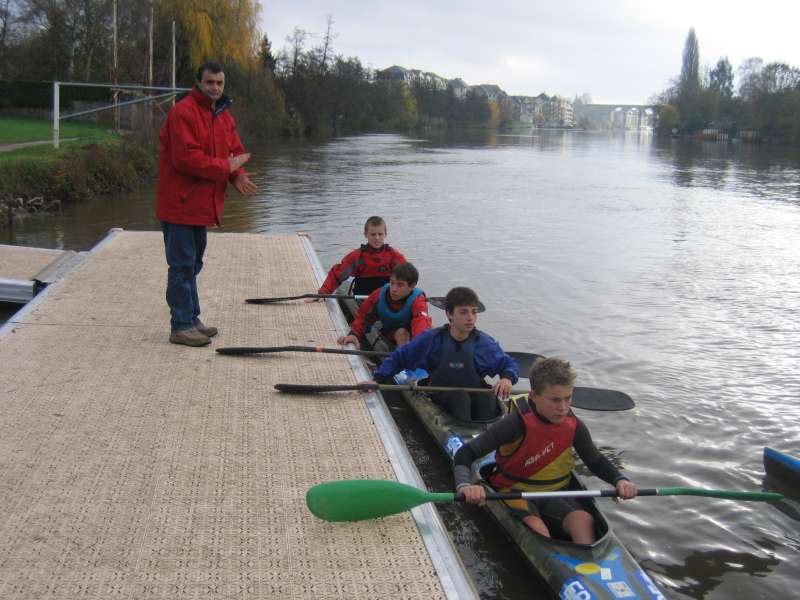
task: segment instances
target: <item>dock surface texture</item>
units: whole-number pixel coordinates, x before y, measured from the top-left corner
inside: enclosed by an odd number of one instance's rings
[[[353,384],[355,377],[345,356],[306,354],[278,354],[247,358],[216,355],[213,347],[247,345],[334,345],[337,334],[326,304],[246,305],[245,297],[294,295],[315,290],[314,275],[300,237],[210,233],[204,271],[198,276],[203,320],[221,329],[211,346],[194,348],[168,344],[169,317],[164,298],[166,269],[160,232],[119,232],[110,237],[67,277],[47,290],[18,322],[7,323],[0,346],[0,598],[437,598],[446,596],[415,522],[409,514],[361,523],[326,523],[309,514],[303,498],[309,486],[327,480],[353,478],[395,479],[383,445],[360,394],[290,396],[272,390],[276,382]]]

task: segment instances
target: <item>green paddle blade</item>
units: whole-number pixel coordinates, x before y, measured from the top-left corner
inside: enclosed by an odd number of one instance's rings
[[[748,501],[778,501],[784,498],[782,494],[770,492],[753,492],[741,491],[675,487],[677,488],[657,488],[657,495],[661,496],[674,495],[685,495]]]
[[[310,488],[306,495],[306,502],[310,511],[319,518],[330,522],[357,521],[382,517],[404,512],[426,502],[454,502],[454,493],[431,493],[412,486],[393,481],[377,480],[343,480],[321,483]]]

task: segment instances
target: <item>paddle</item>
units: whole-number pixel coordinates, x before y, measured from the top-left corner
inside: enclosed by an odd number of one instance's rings
[[[472,393],[493,393],[491,388],[470,388],[433,386],[366,383],[346,385],[314,385],[279,383],[274,386],[276,390],[288,393],[306,393],[304,394],[346,391],[369,391],[373,390],[402,391],[418,390],[424,392],[441,392],[457,390],[461,390]],[[593,388],[586,388],[576,387],[573,392],[572,407],[581,409],[601,411],[619,411],[631,409],[635,406],[634,402],[628,395],[618,391]],[[511,394],[525,394],[528,392],[512,390]]]
[[[385,357],[390,355],[390,352],[374,351],[368,351],[349,349],[326,348],[317,346],[279,346],[277,347],[224,347],[216,349],[216,352],[227,355],[241,355],[265,353],[294,352],[305,352],[359,355],[366,356]],[[525,377],[530,372],[530,368],[535,360],[543,358],[541,355],[521,352],[508,352],[509,355],[516,360],[519,366],[521,377]]]
[[[519,369],[520,377],[528,378],[528,376],[535,361],[545,357],[541,355],[530,353],[510,351],[506,353],[513,358],[517,362]]]
[[[310,298],[323,299],[327,298],[338,299],[345,299],[362,300],[368,297],[365,295],[352,295],[330,294],[303,294],[297,296],[262,298],[251,298],[245,299],[245,303],[256,304],[266,304]],[[426,297],[427,302],[433,306],[442,310],[446,310],[445,297]],[[483,312],[487,309],[479,300],[478,305],[478,312]]]
[[[294,296],[284,297],[258,298],[251,298],[245,299],[245,303],[256,304],[266,304],[310,298],[322,299],[326,298],[343,299],[355,299],[362,300],[366,298],[366,295],[358,295],[324,294],[309,294],[311,293]]]
[[[378,351],[368,351],[352,349],[326,348],[322,347],[300,346],[282,346],[278,347],[227,347],[217,348],[215,352],[226,355],[244,355],[266,353],[293,352],[325,353],[366,356],[386,357],[390,353]]]
[[[447,502],[464,501],[463,496],[451,493],[433,493],[399,482],[380,480],[343,480],[318,484],[309,489],[306,495],[307,506],[314,515],[324,520],[333,522],[366,520],[397,514],[429,502]],[[747,501],[775,501],[784,499],[781,494],[766,492],[750,492],[678,487],[669,488],[639,489],[637,496],[671,496],[684,495]],[[486,493],[487,500],[593,497],[618,497],[617,489],[601,490],[570,490],[551,492],[524,492]]]

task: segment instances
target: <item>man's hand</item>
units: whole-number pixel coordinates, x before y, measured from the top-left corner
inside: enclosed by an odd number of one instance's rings
[[[638,487],[629,480],[621,479],[616,484],[616,488],[619,495],[619,498],[624,500],[631,499],[635,497],[638,491]]]
[[[257,191],[256,185],[251,181],[246,173],[240,173],[236,178],[233,183],[234,186],[237,191],[244,196],[253,196]]]
[[[501,378],[493,387],[493,392],[498,398],[502,399],[506,399],[509,395],[512,389],[513,384],[509,379],[505,378]]]
[[[313,303],[322,300],[321,298],[307,298],[303,300],[306,303]]]
[[[250,160],[252,154],[248,153],[244,153],[236,156],[232,156],[228,158],[229,164],[229,171],[232,173],[237,170]]]
[[[345,345],[349,343],[354,345],[356,349],[360,348],[360,343],[358,337],[352,334],[340,337],[337,341],[341,345]]]
[[[486,492],[484,487],[480,485],[470,485],[461,487],[458,491],[458,493],[463,495],[467,503],[472,504],[484,505],[486,501]]]

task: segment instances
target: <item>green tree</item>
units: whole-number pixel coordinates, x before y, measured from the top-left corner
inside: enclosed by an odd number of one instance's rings
[[[694,28],[690,28],[684,46],[681,71],[678,82],[676,106],[678,110],[682,127],[690,132],[698,130],[704,125],[703,118],[700,112],[700,99],[701,85],[699,65],[699,43]]]
[[[734,85],[733,69],[727,57],[721,57],[709,75],[709,88],[716,91],[722,98],[730,99],[733,95]]]
[[[274,76],[276,65],[276,59],[272,52],[272,46],[271,42],[268,38],[267,34],[264,34],[261,39],[259,46],[258,56],[262,67],[269,71]]]
[[[670,133],[674,127],[675,129],[679,123],[679,117],[677,109],[673,106],[665,103],[661,108],[658,115],[658,128],[661,133]]]

